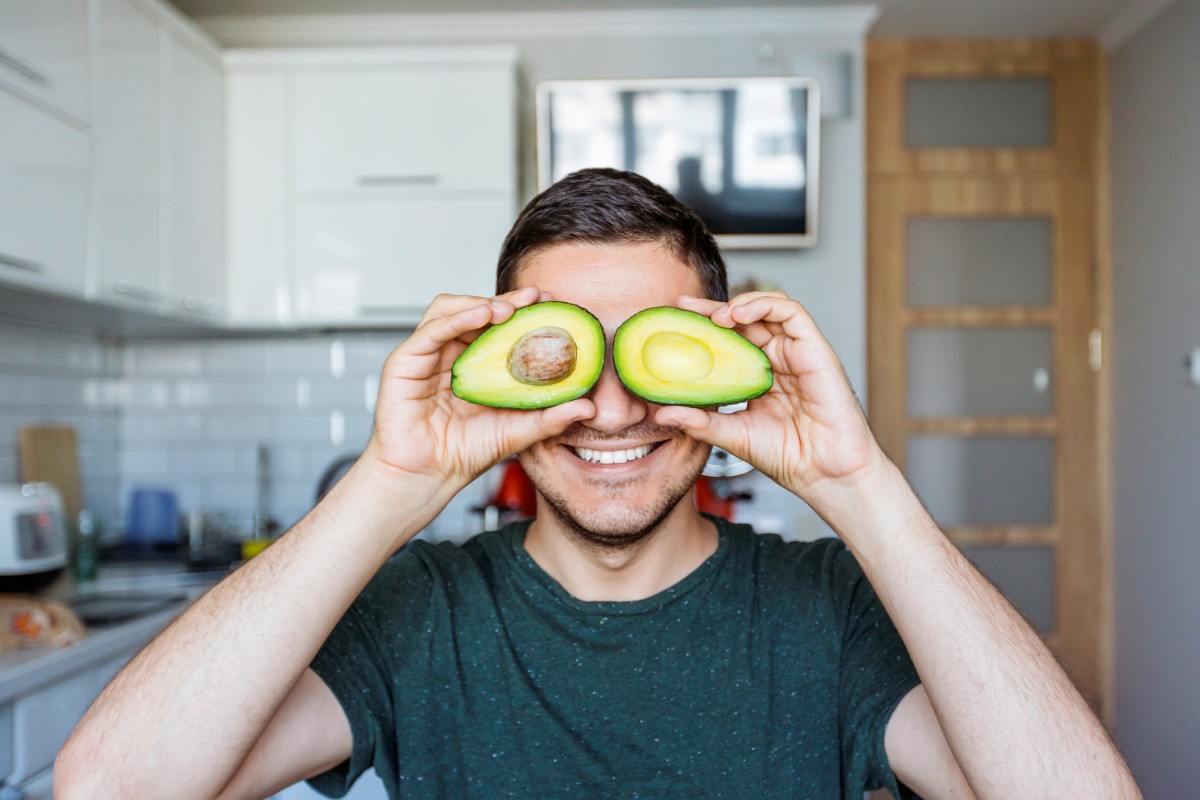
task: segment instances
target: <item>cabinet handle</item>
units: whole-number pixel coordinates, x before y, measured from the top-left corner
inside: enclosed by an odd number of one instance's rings
[[[221,304],[207,301],[197,297],[189,295],[183,299],[182,304],[185,310],[206,316],[215,318],[219,318],[223,312],[223,307]]]
[[[3,265],[31,272],[40,273],[45,269],[42,263],[22,258],[4,253],[0,253],[0,265]]]
[[[115,282],[113,288],[116,293],[125,296],[141,301],[146,302],[156,303],[161,301],[162,297],[161,293],[153,289],[148,288],[126,280],[122,279]]]
[[[414,310],[412,307],[398,306],[368,305],[361,305],[359,309],[360,314],[364,316],[391,316],[393,317],[413,314]]]
[[[440,176],[435,174],[398,174],[394,175],[363,175],[358,177],[358,185],[362,187],[415,186],[431,186],[440,183]]]
[[[40,85],[44,86],[49,84],[49,79],[46,74],[32,65],[15,55],[0,47],[0,64],[7,66],[29,80]]]

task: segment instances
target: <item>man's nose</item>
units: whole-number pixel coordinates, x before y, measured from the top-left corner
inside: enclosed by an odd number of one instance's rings
[[[610,357],[596,383],[587,396],[593,401],[596,409],[595,416],[580,423],[599,431],[614,434],[624,430],[646,418],[649,411],[646,402],[629,391],[619,379]]]

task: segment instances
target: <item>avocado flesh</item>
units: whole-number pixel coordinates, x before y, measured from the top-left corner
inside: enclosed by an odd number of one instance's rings
[[[701,314],[669,307],[656,307],[639,312],[620,326],[614,337],[613,358],[618,375],[627,388],[645,400],[663,405],[716,406],[741,402],[764,394],[773,384],[773,374],[769,360],[763,351],[735,331],[717,325]]]
[[[596,382],[603,368],[605,353],[605,336],[600,322],[584,308],[567,303],[554,301],[536,304],[518,309],[509,320],[487,329],[461,353],[452,366],[451,390],[458,397],[474,404],[504,408],[529,409],[543,408],[563,403],[586,394]],[[510,370],[510,357],[521,339],[532,333],[536,338],[538,329],[556,329],[566,333],[574,343],[574,365],[570,372],[560,380],[549,383],[530,383],[519,380]]]

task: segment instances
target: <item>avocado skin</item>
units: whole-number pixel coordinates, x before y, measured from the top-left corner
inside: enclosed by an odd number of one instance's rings
[[[769,360],[764,352],[736,331],[718,325],[702,314],[665,305],[641,311],[621,324],[614,337],[613,358],[618,377],[628,389],[643,399],[657,404],[702,407],[734,404],[762,396],[772,387],[774,380]],[[702,341],[714,355],[713,372],[704,379],[690,383],[672,383],[659,380],[648,373],[642,363],[642,346],[649,336],[664,331],[676,332]]]
[[[454,395],[473,404],[499,408],[536,409],[561,404],[582,396],[592,389],[602,370],[605,356],[605,335],[600,321],[583,307],[559,301],[550,301],[520,308],[506,321],[488,328],[459,355],[451,369],[451,389]],[[520,383],[508,372],[508,354],[519,339],[531,330],[549,326],[560,327],[571,333],[577,348],[575,368],[568,377],[556,383],[542,386]]]

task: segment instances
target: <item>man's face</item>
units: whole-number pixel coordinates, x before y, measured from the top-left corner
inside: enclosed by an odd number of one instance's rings
[[[638,311],[654,306],[673,305],[679,294],[702,294],[696,273],[658,243],[599,246],[580,244],[561,244],[531,255],[517,273],[517,288],[533,285],[561,300],[583,306],[602,322],[608,341],[606,362],[599,380],[588,395],[595,405],[595,415],[568,428],[563,434],[537,444],[518,456],[521,464],[539,491],[539,516],[554,514],[565,527],[591,544],[607,547],[627,546],[647,536],[690,491],[707,458],[710,447],[652,422],[656,406],[634,395],[619,381],[611,360],[612,336],[619,325]],[[625,463],[601,463],[605,459]]]

